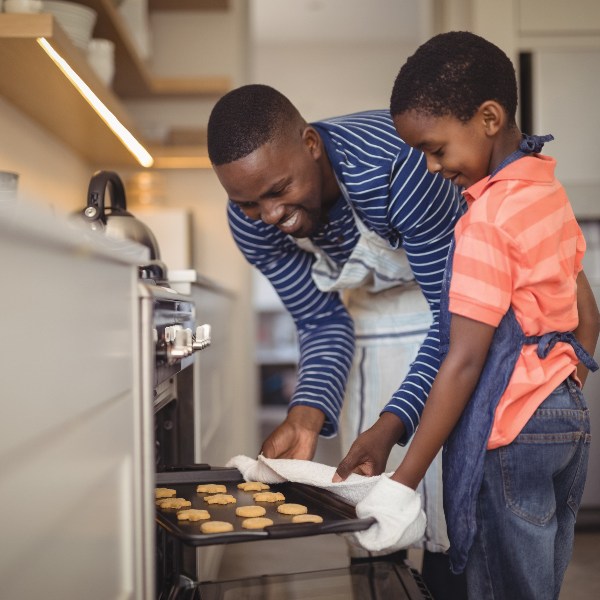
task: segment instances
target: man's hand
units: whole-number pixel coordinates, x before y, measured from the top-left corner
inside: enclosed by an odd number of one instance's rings
[[[268,458],[285,458],[307,460],[311,460],[315,454],[319,433],[322,427],[326,416],[319,410],[311,407],[299,405],[292,408],[283,423],[276,428],[263,443],[261,453]]]
[[[404,432],[404,426],[401,420],[392,413],[384,412],[373,426],[359,435],[351,447],[348,453],[339,465],[333,478],[333,482],[339,482],[345,480],[352,472],[368,476],[380,475],[385,469],[387,460],[394,445],[402,436]]]

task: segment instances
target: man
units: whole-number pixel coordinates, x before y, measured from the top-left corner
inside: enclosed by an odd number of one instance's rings
[[[359,433],[375,422],[382,412],[396,425],[400,419],[404,433],[397,441],[404,445],[414,432],[438,366],[438,315],[442,275],[455,223],[463,212],[459,192],[450,182],[428,172],[422,154],[408,146],[397,136],[388,110],[369,111],[308,124],[286,97],[267,85],[246,85],[227,94],[216,103],[208,122],[208,151],[214,169],[229,198],[228,216],[233,237],[246,258],[269,279],[296,323],[300,348],[298,383],[285,421],[264,441],[261,452],[269,458],[313,459],[319,434],[329,438],[339,431],[344,455]],[[425,549],[438,554],[448,548],[441,502],[440,463],[433,466],[421,489],[428,519]],[[367,476],[383,472],[392,447],[381,448],[381,456],[361,469]],[[390,464],[398,465],[402,448],[394,443]]]

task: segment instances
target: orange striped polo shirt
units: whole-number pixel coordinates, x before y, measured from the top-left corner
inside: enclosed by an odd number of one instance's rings
[[[498,324],[511,305],[526,336],[541,335],[554,331],[564,332],[573,330],[578,324],[576,297],[576,278],[582,267],[585,242],[564,189],[554,176],[556,160],[542,155],[530,155],[511,163],[492,178],[484,178],[464,192],[470,208],[455,227],[456,243],[449,306],[451,312],[494,326]],[[492,449],[512,443],[537,408],[560,383],[574,372],[578,361],[571,346],[565,343],[558,343],[544,360],[537,356],[535,344],[523,347],[508,385],[497,407],[488,448]]]

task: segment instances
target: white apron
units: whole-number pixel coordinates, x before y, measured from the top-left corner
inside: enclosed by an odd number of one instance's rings
[[[353,212],[360,237],[350,257],[341,268],[321,249],[308,238],[293,240],[303,249],[316,255],[312,270],[312,276],[318,288],[323,292],[339,291],[354,322],[356,341],[355,353],[348,380],[340,421],[340,437],[342,456],[346,455],[358,434],[372,426],[406,375],[430,326],[432,318],[428,304],[416,282],[404,249],[392,249],[388,242],[366,227],[353,209],[344,187],[340,182],[340,187]],[[419,488],[427,517],[424,547],[431,552],[445,551],[449,546],[442,505],[441,452],[433,462]],[[407,449],[396,444],[391,452],[386,471],[395,471]]]

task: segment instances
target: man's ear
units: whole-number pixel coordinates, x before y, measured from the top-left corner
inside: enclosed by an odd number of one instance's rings
[[[507,120],[505,109],[497,101],[489,100],[481,104],[478,110],[478,115],[480,116],[487,135],[492,137],[498,133],[505,125]]]
[[[311,154],[314,159],[319,159],[323,152],[322,145],[322,141],[320,136],[314,127],[308,125],[303,129],[302,136],[302,140],[304,144]]]

